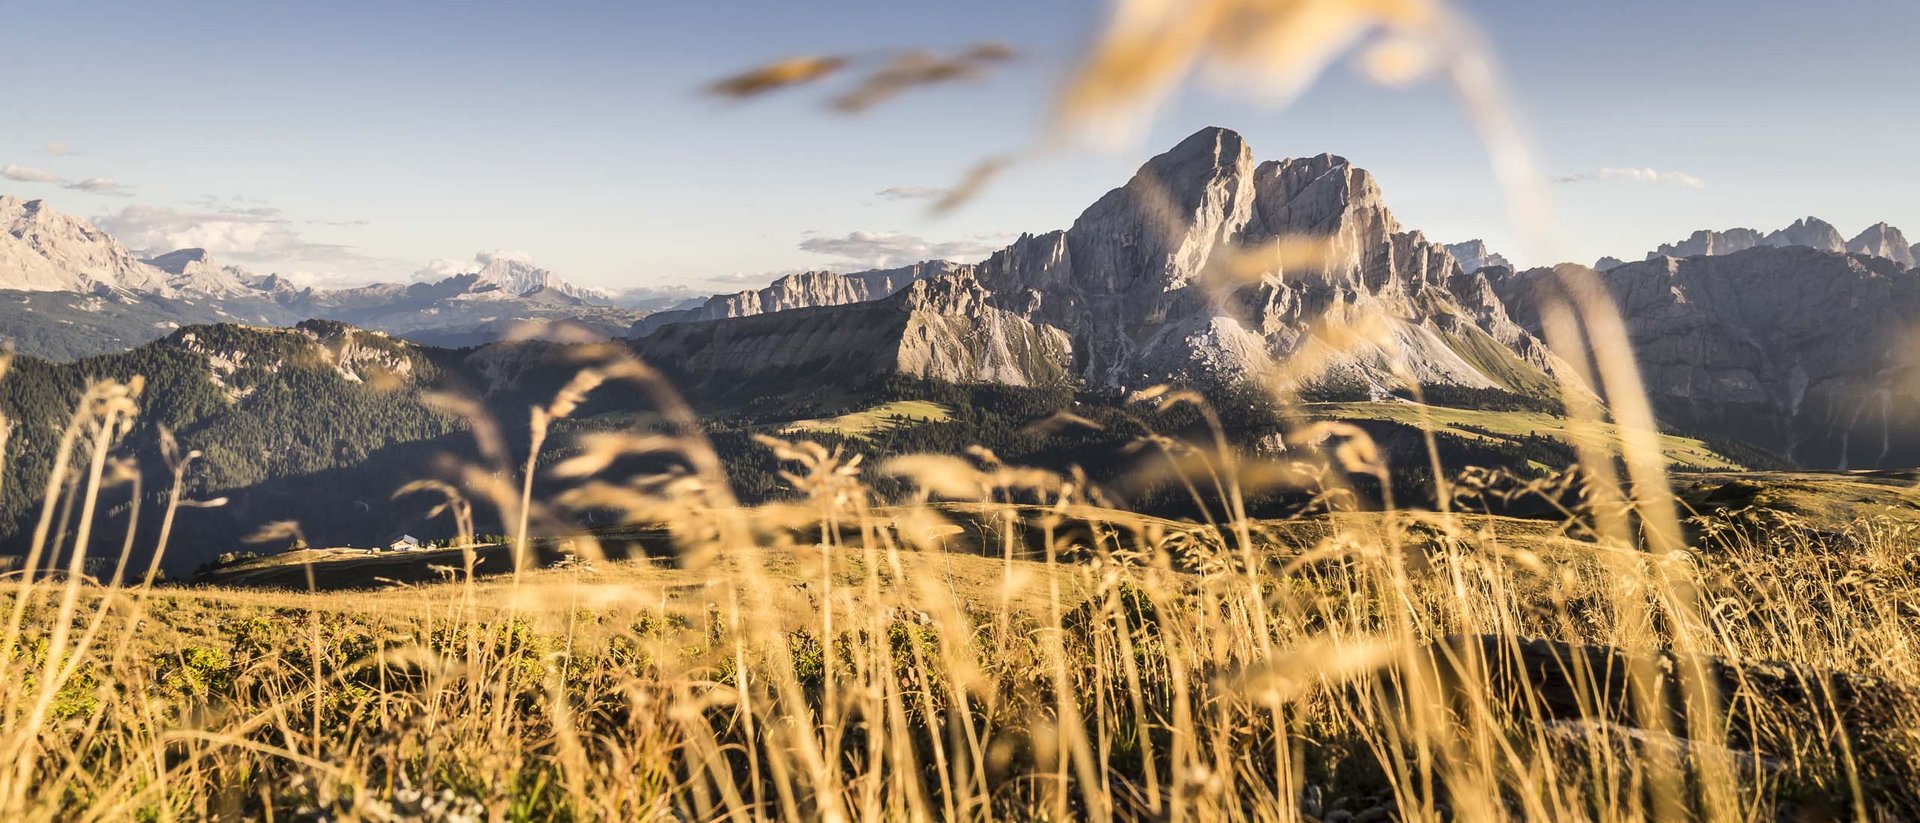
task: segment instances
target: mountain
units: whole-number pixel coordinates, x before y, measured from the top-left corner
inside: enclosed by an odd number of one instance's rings
[[[764,288],[714,296],[692,307],[654,313],[636,323],[628,335],[638,338],[669,324],[755,315],[791,309],[839,305],[877,300],[891,295],[913,282],[935,275],[952,274],[970,270],[969,266],[943,261],[924,261],[907,267],[842,274],[824,271],[809,271],[780,277]]]
[[[1766,236],[1755,230],[1744,228],[1734,228],[1723,231],[1701,230],[1695,232],[1687,239],[1676,243],[1664,244],[1648,254],[1649,259],[1657,257],[1685,257],[1729,254],[1763,245]]]
[[[1130,182],[1099,199],[1066,230],[1023,236],[973,269],[930,276],[885,302],[678,324],[655,329],[636,343],[642,353],[696,381],[729,385],[790,382],[809,372],[845,378],[853,372],[1036,385],[1067,376],[1095,387],[1129,389],[1175,379],[1222,386],[1277,374],[1301,390],[1380,396],[1404,385],[1403,374],[1424,383],[1527,394],[1550,391],[1555,364],[1539,341],[1509,320],[1486,277],[1464,271],[1445,247],[1397,225],[1371,175],[1332,155],[1257,164],[1238,133],[1209,127],[1145,164]],[[1286,260],[1280,239],[1315,246],[1310,260]]]
[[[57,212],[42,201],[0,195],[0,289],[31,292],[44,291],[92,292],[105,289],[165,293],[168,289],[165,273],[142,262],[110,236],[85,221]]]
[[[752,399],[795,391],[857,390],[878,378],[897,374],[952,383],[993,383],[1022,386],[1062,383],[1070,374],[1071,343],[1060,329],[1033,324],[1015,312],[994,305],[993,297],[980,282],[963,271],[916,281],[892,296],[881,300],[802,308],[709,321],[673,323],[660,327],[634,343],[641,356],[675,376],[678,388],[708,398]]]
[[[1900,230],[1883,222],[1870,226],[1846,244],[1846,252],[1888,259],[1903,268],[1913,268],[1920,253],[1915,252],[1920,247],[1909,244]]]
[[[179,295],[227,298],[246,298],[269,299],[296,291],[291,285],[277,276],[259,277],[241,267],[220,264],[203,248],[187,248],[145,259],[141,262],[167,273],[168,288]]]
[[[1735,228],[1722,231],[1702,230],[1695,232],[1685,240],[1662,245],[1646,256],[1649,260],[1661,257],[1685,257],[1732,254],[1758,247],[1802,246],[1828,252],[1864,254],[1889,260],[1904,268],[1913,268],[1920,253],[1897,229],[1883,222],[1871,226],[1849,241],[1832,225],[1816,217],[1805,217],[1787,227],[1764,234],[1751,228]]]
[[[1796,221],[1786,228],[1770,233],[1763,241],[1765,246],[1802,246],[1830,252],[1842,252],[1846,250],[1845,240],[1835,227],[1825,221],[1810,216]]]
[[[620,337],[651,311],[618,305],[605,293],[571,284],[557,274],[510,253],[482,253],[469,265],[431,283],[381,284],[345,289],[318,289],[299,286],[276,274],[258,275],[217,260],[203,248],[178,249],[142,258],[87,221],[60,213],[41,202],[0,196],[0,335],[24,353],[62,360],[121,352],[159,338],[184,325],[231,322],[284,327],[309,318],[336,320],[448,347],[478,346],[533,329],[564,326],[604,338]]]
[[[1648,391],[1662,419],[1685,430],[1738,439],[1767,448],[1802,465],[1818,467],[1878,467],[1920,464],[1920,349],[1913,338],[1920,313],[1920,273],[1883,257],[1841,253],[1803,245],[1762,246],[1730,254],[1664,257],[1619,266],[1597,273],[1620,306]],[[1517,319],[1533,333],[1540,333],[1539,297],[1557,281],[1555,270],[1538,269],[1496,278],[1496,286]]]
[[[1464,271],[1471,273],[1492,266],[1511,268],[1511,263],[1500,254],[1490,251],[1483,240],[1476,239],[1460,243],[1446,245],[1446,249],[1455,259]]]
[[[489,252],[476,256],[478,267],[464,273],[474,278],[469,287],[470,293],[483,293],[493,286],[501,296],[529,297],[542,295],[552,298],[572,299],[583,303],[611,303],[611,298],[603,292],[574,285],[550,270],[535,266],[529,259],[509,253]]]

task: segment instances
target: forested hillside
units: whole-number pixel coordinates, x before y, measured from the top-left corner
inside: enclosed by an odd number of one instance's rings
[[[418,347],[333,323],[309,322],[289,330],[264,330],[228,325],[191,327],[133,351],[60,364],[19,356],[0,385],[0,407],[13,427],[0,499],[0,530],[9,549],[24,549],[64,427],[90,381],[144,379],[140,413],[125,445],[142,469],[142,530],[151,536],[170,484],[159,446],[163,427],[186,449],[203,452],[187,475],[186,496],[191,499],[229,498],[226,507],[182,511],[168,566],[188,568],[211,555],[235,549],[235,540],[269,521],[307,518],[324,528],[329,510],[356,508],[363,528],[386,526],[384,498],[416,468],[402,461],[425,458],[424,451],[395,448],[430,441],[456,431],[453,419],[422,404],[417,388],[438,379],[439,367]],[[124,511],[129,491],[123,486],[105,496],[113,511]],[[115,538],[96,537],[91,553],[97,554]]]

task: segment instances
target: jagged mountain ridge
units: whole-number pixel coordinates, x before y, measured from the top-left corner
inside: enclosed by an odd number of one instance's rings
[[[1512,264],[1501,254],[1491,251],[1484,240],[1476,239],[1459,243],[1446,245],[1447,252],[1451,253],[1464,271],[1471,273],[1493,266],[1511,268]]]
[[[935,275],[953,274],[971,270],[971,266],[947,261],[923,261],[905,267],[841,274],[828,271],[810,271],[782,276],[765,288],[712,296],[698,306],[654,313],[636,323],[629,331],[630,337],[641,337],[670,324],[749,316],[792,309],[839,305],[877,300],[890,296],[914,282]]]
[[[1785,228],[1765,233],[1749,228],[1734,228],[1723,230],[1697,230],[1685,240],[1662,244],[1645,258],[1729,255],[1757,247],[1803,246],[1827,252],[1861,254],[1890,260],[1902,268],[1913,268],[1920,257],[1920,245],[1909,244],[1900,230],[1882,221],[1868,227],[1849,241],[1836,228],[1820,218],[1810,216],[1797,220]]]
[[[814,351],[809,362],[866,363],[920,377],[1034,384],[1065,375],[1098,387],[1133,388],[1174,379],[1224,385],[1285,372],[1304,389],[1334,387],[1381,396],[1411,377],[1419,382],[1524,392],[1548,389],[1554,363],[1542,344],[1509,319],[1486,278],[1463,271],[1445,247],[1398,226],[1371,175],[1332,155],[1256,164],[1239,134],[1210,127],[1146,163],[1130,182],[1097,200],[1066,230],[1024,236],[970,270],[930,276],[877,307],[861,305],[815,309],[791,320],[712,320],[653,330],[637,343],[642,352],[702,380],[738,383],[793,377],[794,357],[768,359],[761,352]],[[1274,240],[1311,238],[1325,252],[1310,264],[1249,264]],[[969,334],[951,326],[941,335],[913,319],[941,316],[952,294],[979,325]],[[870,325],[859,355],[821,351],[841,325]],[[1224,288],[1218,281],[1226,270],[1239,279]]]

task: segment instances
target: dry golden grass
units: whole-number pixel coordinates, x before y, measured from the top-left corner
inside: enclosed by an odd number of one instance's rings
[[[1147,437],[1211,514],[1208,523],[1176,523],[1109,509],[1083,478],[1003,464],[988,453],[912,456],[868,467],[859,455],[767,438],[789,469],[790,501],[742,508],[693,416],[651,370],[619,351],[583,349],[580,377],[534,416],[528,453],[511,450],[472,400],[438,398],[471,422],[481,458],[421,484],[471,545],[476,501],[498,511],[514,535],[497,561],[474,549],[451,552],[447,582],[334,593],[161,588],[132,568],[119,588],[19,578],[0,600],[0,819],[682,820],[1639,820],[1910,819],[1920,814],[1920,596],[1913,520],[1880,513],[1836,525],[1765,519],[1749,509],[1684,521],[1665,474],[1667,460],[1618,317],[1603,291],[1574,274],[1544,305],[1549,341],[1566,365],[1565,404],[1599,436],[1578,439],[1577,496],[1480,471],[1437,489],[1439,511],[1352,512],[1274,524],[1245,516],[1242,488],[1279,477],[1341,507],[1356,476],[1385,482],[1393,469],[1359,428],[1304,419],[1282,465],[1259,465],[1223,446]],[[1487,135],[1518,211],[1532,215],[1526,168],[1480,52],[1443,4],[1368,0],[1127,1],[1072,82],[1059,110],[1064,127],[1082,128],[1151,106],[1192,68],[1251,69],[1282,97],[1305,84],[1344,47],[1385,27],[1364,63],[1382,81],[1444,70]],[[47,506],[28,565],[59,554],[48,538],[74,531],[74,546],[166,546],[167,535],[92,536],[101,488],[133,480],[115,451],[139,410],[140,385],[93,385],[63,436],[47,498],[77,478],[74,507]],[[655,400],[657,424],[593,438],[549,471],[568,490],[535,500],[532,481],[548,428],[606,382],[632,382]],[[577,533],[573,514],[617,510],[672,547],[670,563],[617,560],[620,535]],[[739,75],[715,90],[742,97],[820,79],[842,67],[837,58],[806,58]],[[1557,523],[1469,515],[1480,500],[1530,493],[1577,501]],[[679,470],[640,478],[602,477],[619,459],[668,454]],[[886,94],[951,76],[917,61],[878,81]],[[577,560],[545,569],[538,535],[569,536]],[[870,489],[877,472],[904,478],[918,493],[882,501]],[[1144,391],[1139,403],[1200,403],[1189,391]],[[176,489],[194,455],[169,454]]]
[[[603,487],[573,458],[580,500],[632,502],[679,551],[669,560],[620,561],[600,549],[635,537],[618,531],[566,538],[577,560],[375,591],[99,588],[74,580],[11,586],[10,654],[0,660],[0,738],[13,768],[0,776],[8,818],[651,819],[1337,819],[1340,811],[1414,819],[1772,819],[1824,808],[1876,820],[1913,812],[1920,765],[1920,599],[1911,522],[1887,518],[1756,532],[1731,519],[1697,527],[1699,551],[1607,539],[1598,507],[1572,513],[1565,523],[1425,511],[1352,512],[1288,521],[1175,522],[1100,508],[1074,478],[999,464],[986,455],[895,460],[880,468],[972,504],[874,500],[860,460],[815,445],[768,440],[793,466],[794,502],[743,509],[683,475]],[[103,384],[76,420],[110,452],[126,390]],[[1386,471],[1355,429],[1320,436],[1347,471]],[[699,440],[638,437],[600,447],[701,449]],[[1682,686],[1697,676],[1714,701],[1709,726]],[[1459,508],[1501,491],[1494,483],[1461,483]],[[522,536],[500,556],[530,560],[543,553]],[[651,380],[639,368],[602,366],[596,372]],[[1703,652],[1675,653],[1683,631]],[[558,519],[559,501],[526,519]],[[540,410],[563,417],[572,400]]]

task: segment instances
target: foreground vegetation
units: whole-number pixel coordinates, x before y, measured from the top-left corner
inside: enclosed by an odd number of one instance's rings
[[[912,456],[868,467],[855,454],[762,436],[758,442],[786,467],[787,498],[752,507],[735,503],[690,414],[665,401],[655,434],[600,432],[543,473],[572,481],[548,503],[469,471],[468,486],[531,525],[499,547],[473,548],[470,504],[452,484],[422,483],[469,539],[426,557],[432,579],[369,575],[371,590],[321,592],[326,564],[282,563],[300,576],[253,582],[295,589],[92,587],[81,575],[8,583],[0,674],[0,812],[23,819],[598,819],[1757,820],[1820,816],[1890,820],[1920,814],[1920,622],[1912,477],[1840,483],[1869,507],[1820,509],[1815,485],[1702,477],[1684,546],[1661,547],[1618,527],[1628,504],[1581,475],[1526,479],[1475,469],[1448,483],[1443,510],[1397,510],[1348,481],[1390,472],[1363,429],[1309,423],[1284,459],[1256,459],[1172,438],[1142,438],[1191,488],[1200,517],[1179,521],[1125,513],[1073,474],[1009,466],[990,453]],[[97,383],[57,452],[77,456],[73,546],[125,546],[88,530],[110,455],[137,409],[135,387]],[[533,416],[538,436],[605,380],[648,380],[643,367],[617,357],[592,367]],[[1242,516],[1243,494],[1287,485],[1318,500],[1312,512],[1277,522]],[[569,512],[611,511],[650,525],[528,538]],[[1471,511],[1516,495],[1568,507],[1559,518],[1512,519]],[[664,452],[679,470],[617,477],[622,460]],[[1199,404],[1199,398],[1164,392],[1140,403]],[[882,500],[868,483],[882,477],[902,490]]]

